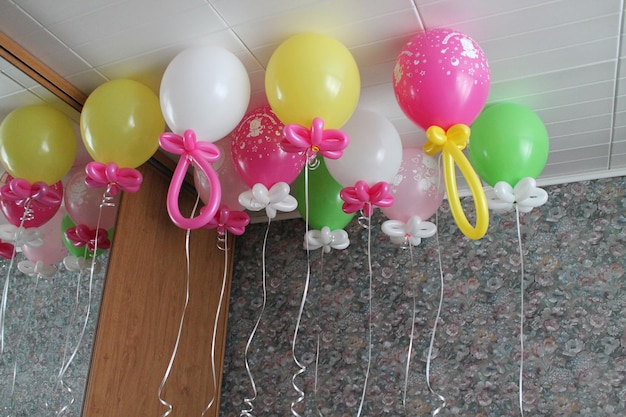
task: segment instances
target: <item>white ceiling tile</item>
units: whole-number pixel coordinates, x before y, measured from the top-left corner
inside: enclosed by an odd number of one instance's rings
[[[139,24],[122,32],[116,32],[105,38],[101,38],[92,42],[75,46],[75,51],[96,67],[127,59],[166,47],[182,43],[191,43],[196,39],[206,36],[212,33],[225,30],[225,26],[207,5],[193,9],[184,11],[177,18],[187,23],[176,27],[176,30],[166,29],[170,23],[170,19],[164,19],[160,21],[154,21],[144,25]]]
[[[167,0],[133,0],[135,1],[112,2],[106,6],[98,8],[93,12],[81,14],[50,26],[49,29],[67,45],[72,48],[82,45],[96,42],[100,39],[105,39],[118,34],[126,34],[130,37],[135,33],[150,30],[154,25],[162,32],[172,36],[188,25],[183,19],[188,11],[194,9],[193,13],[199,13],[198,8],[204,8],[203,15],[212,14],[211,8],[206,5],[203,0],[179,0],[175,2]],[[216,15],[206,21],[206,25],[214,25],[220,20]],[[172,20],[172,16],[180,16],[180,21]],[[188,23],[193,25],[194,21]]]
[[[126,0],[91,0],[87,1],[81,0],[58,0],[52,1],[26,0],[13,0],[17,4],[35,19],[45,26],[49,26],[55,23],[71,18],[94,12],[103,8],[109,7],[110,5],[124,2]]]

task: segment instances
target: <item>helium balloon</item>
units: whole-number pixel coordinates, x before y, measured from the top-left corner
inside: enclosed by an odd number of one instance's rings
[[[77,172],[68,180],[65,188],[64,199],[65,208],[69,216],[75,224],[83,224],[95,229],[99,223],[101,228],[108,229],[115,225],[117,210],[117,206],[120,194],[117,194],[110,203],[114,205],[103,205],[103,198],[106,187],[96,188],[89,187],[85,182],[86,172]]]
[[[194,130],[198,141],[214,142],[224,137],[236,127],[246,112],[250,98],[250,83],[247,71],[239,59],[231,52],[223,48],[215,46],[204,46],[187,49],[181,52],[169,63],[162,77],[160,88],[160,101],[163,115],[168,126],[175,134],[182,135],[188,129]]]
[[[22,178],[31,183],[43,182],[49,185],[56,183],[68,173],[74,162],[77,151],[76,137],[70,121],[63,113],[48,105],[29,105],[14,110],[6,116],[0,125],[0,160],[8,173],[15,178]]]
[[[326,129],[336,129],[345,124],[356,108],[360,93],[360,76],[358,67],[350,51],[340,42],[329,36],[311,33],[305,33],[292,36],[281,44],[271,56],[266,69],[265,84],[266,96],[272,109],[284,124],[297,124],[309,127],[315,117],[323,119]]]
[[[306,153],[285,152],[280,144],[283,139],[283,130],[284,126],[269,106],[262,106],[248,113],[233,132],[232,137],[231,151],[234,164],[237,171],[244,182],[251,188],[257,183],[261,183],[268,189],[278,182],[284,182],[288,184],[294,181],[302,169],[306,161]]]
[[[229,209],[237,211],[244,210],[238,200],[240,194],[249,188],[242,180],[235,167],[231,152],[231,137],[229,136],[215,143],[220,150],[220,160],[214,163],[215,170],[219,179],[221,187],[221,195],[220,206],[226,205]],[[208,180],[201,170],[193,169],[194,179],[194,185],[201,199],[205,204],[210,200],[211,192],[211,188]]]
[[[446,130],[455,124],[470,125],[481,111],[487,99],[490,86],[490,74],[487,60],[483,52],[475,41],[465,34],[449,29],[440,28],[428,30],[413,37],[405,44],[396,61],[393,76],[393,84],[396,100],[407,117],[425,130],[434,125]]]
[[[403,149],[401,165],[394,180],[390,183],[391,187],[390,191],[394,198],[393,205],[381,208],[382,213],[390,219],[407,223],[411,217],[417,216],[422,220],[426,220],[432,216],[442,203],[445,193],[441,169],[435,158],[425,154],[421,148],[408,147]]]
[[[64,210],[58,210],[49,221],[39,227],[39,231],[43,244],[40,246],[31,246],[26,244],[21,246],[22,252],[28,260],[34,263],[41,262],[45,265],[50,265],[55,264],[64,258],[69,253],[62,240],[62,231],[61,222],[65,214]]]
[[[393,179],[401,164],[402,158],[402,145],[400,137],[393,124],[379,113],[369,110],[357,109],[342,130],[347,133],[350,139],[349,145],[343,150],[343,156],[339,159],[333,159],[325,158],[326,165],[328,170],[335,180],[344,186],[353,186],[359,181],[364,181],[371,186],[378,182],[389,182]]]
[[[498,182],[503,181],[514,187],[523,177],[537,178],[544,168],[547,161],[549,150],[549,142],[547,130],[538,115],[528,108],[522,105],[513,103],[496,103],[488,106],[480,115],[471,127],[471,135],[470,139],[468,157],[477,174],[489,185],[494,186]]]
[[[326,225],[330,230],[343,229],[353,219],[354,213],[347,214],[342,209],[343,201],[340,196],[343,186],[336,181],[329,173],[323,158],[318,157],[320,164],[314,169],[308,169],[308,174],[303,170],[295,181],[293,185],[294,196],[298,203],[298,210],[303,219],[307,220],[306,197],[306,177],[308,177],[308,223],[311,228],[320,230]]]
[[[84,145],[94,161],[106,164],[114,162],[119,166],[125,168],[136,168],[148,160],[158,148],[159,135],[163,132],[165,124],[160,109],[158,97],[146,86],[136,81],[125,79],[120,79],[106,82],[95,89],[88,97],[81,113],[80,122],[81,133]]]

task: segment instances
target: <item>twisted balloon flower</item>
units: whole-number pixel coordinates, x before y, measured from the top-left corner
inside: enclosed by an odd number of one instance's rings
[[[324,120],[316,117],[313,121],[310,129],[298,124],[289,124],[285,125],[283,132],[285,138],[280,143],[281,148],[286,152],[307,152],[312,155],[319,153],[326,158],[335,159],[339,159],[343,154],[343,150],[348,146],[349,140],[347,134],[340,130],[336,129],[324,130]]]
[[[0,187],[0,197],[7,201],[15,202],[17,206],[24,207],[28,201],[35,205],[42,207],[52,207],[61,204],[62,198],[62,194],[53,188],[42,182],[38,182],[31,184],[26,180],[22,178],[14,178],[6,184]]]
[[[85,181],[86,185],[92,188],[108,187],[108,192],[114,197],[120,190],[128,192],[137,192],[143,180],[141,173],[137,170],[133,168],[121,168],[114,162],[106,164],[93,161],[86,165],[85,170],[86,176]]]
[[[328,226],[324,226],[321,230],[310,230],[305,233],[303,247],[308,250],[314,250],[322,248],[325,253],[329,253],[332,249],[341,250],[346,249],[350,243],[347,232],[342,229],[331,231]]]
[[[376,183],[371,187],[364,181],[358,181],[354,187],[349,187],[343,188],[340,192],[340,197],[344,202],[342,206],[343,211],[348,214],[362,210],[364,216],[369,217],[373,214],[374,206],[384,207],[388,207],[392,205],[394,200],[392,195],[389,192],[389,184],[383,181]]]
[[[518,182],[514,187],[503,181],[496,183],[494,187],[485,191],[489,208],[497,212],[506,212],[512,210],[516,205],[520,212],[526,213],[530,212],[533,208],[541,206],[547,202],[548,196],[546,191],[536,186],[536,180],[531,177],[525,177]]]
[[[222,205],[217,213],[205,227],[209,229],[217,229],[218,234],[223,235],[227,232],[229,232],[235,235],[242,235],[245,231],[246,226],[250,223],[250,218],[248,214],[242,211],[230,210],[228,206]]]

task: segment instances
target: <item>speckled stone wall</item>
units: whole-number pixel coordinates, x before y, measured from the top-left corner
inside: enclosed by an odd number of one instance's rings
[[[102,289],[105,268],[96,268],[96,273],[91,276],[88,271],[78,272],[69,271],[59,262],[57,274],[50,278],[25,275],[14,266],[24,257],[18,253],[12,266],[4,259],[0,265],[0,288],[4,288],[8,276],[9,282],[4,329],[4,349],[0,357],[0,415],[4,417],[35,417],[54,416],[63,409],[63,416],[79,417],[81,413]],[[106,264],[108,253],[98,256],[99,264]],[[64,363],[67,369],[59,380],[59,374]]]
[[[521,217],[525,268],[525,345],[524,403],[527,416],[626,416],[626,274],[626,178],[616,178],[547,187],[549,203]],[[432,388],[446,398],[449,405],[438,415],[519,416],[518,405],[520,263],[514,214],[492,215],[490,229],[483,239],[472,242],[461,235],[444,203],[439,212],[439,239],[444,276],[444,301],[430,370]],[[60,407],[69,406],[66,416],[79,416],[88,368],[104,274],[94,275],[90,316],[82,343],[63,380],[73,393],[55,383],[62,361],[67,331],[75,344],[86,311],[89,281],[82,275],[76,320],[71,322],[79,276],[62,268],[52,279],[36,279],[13,270],[7,306],[4,352],[0,358],[0,416],[52,416]],[[362,416],[428,415],[441,403],[429,391],[424,377],[429,340],[439,300],[438,248],[435,238],[426,239],[411,252],[392,244],[379,230],[384,217],[377,212],[372,220],[372,360]],[[305,392],[303,416],[357,416],[366,372],[369,310],[368,233],[356,220],[349,225],[350,248],[322,255],[320,251],[311,252],[310,288],[296,343],[296,356],[307,368],[295,381]],[[307,272],[307,256],[301,245],[306,226],[300,219],[272,223],[269,229],[266,258],[267,306],[249,350],[249,364],[258,389],[254,412],[256,416],[290,416],[290,403],[297,398],[291,378],[298,369],[292,358],[291,344]],[[248,338],[262,306],[262,246],[267,224],[252,225],[238,241],[230,311],[220,416],[239,416],[244,401],[252,392],[243,357]],[[414,298],[416,302],[415,328],[405,406],[402,405]],[[4,285],[9,263],[0,263],[0,285]],[[316,389],[315,358],[319,360]],[[315,354],[319,334],[319,357]]]
[[[386,219],[377,211],[372,220],[371,238],[372,282],[372,362],[361,416],[430,415],[441,403],[428,389],[425,377],[426,357],[441,290],[438,251],[442,253],[444,300],[430,368],[432,388],[447,399],[447,407],[438,415],[481,416],[518,416],[518,376],[520,361],[520,263],[515,214],[492,215],[487,236],[475,242],[465,238],[457,228],[445,204],[439,209],[439,247],[435,238],[424,239],[411,253],[389,242],[379,226]],[[525,337],[523,391],[526,416],[626,416],[626,181],[624,177],[546,187],[550,200],[543,206],[521,216],[522,244],[524,256]],[[296,384],[306,392],[298,411],[305,416],[357,416],[366,373],[369,311],[368,232],[354,220],[347,228],[352,244],[345,250],[322,255],[319,250],[310,253],[310,289],[296,340],[295,355],[307,370],[296,378]],[[271,223],[266,248],[267,305],[248,353],[249,363],[258,393],[253,403],[255,416],[287,416],[297,396],[291,379],[298,368],[292,359],[292,341],[307,272],[307,256],[301,245],[306,226],[301,219]],[[244,399],[254,394],[243,361],[247,341],[262,307],[262,247],[267,224],[252,225],[237,242],[220,416],[236,416],[245,408]],[[416,305],[414,337],[406,392],[404,388],[414,300]],[[315,353],[319,337],[319,356]]]

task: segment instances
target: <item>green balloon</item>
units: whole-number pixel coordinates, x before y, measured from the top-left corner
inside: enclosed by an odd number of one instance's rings
[[[549,150],[549,142],[547,130],[538,115],[523,105],[512,103],[496,103],[485,107],[472,125],[468,151],[468,158],[477,174],[487,183],[493,187],[497,182],[504,181],[514,187],[523,178],[528,177],[537,178],[544,168],[547,161]]]
[[[330,174],[322,157],[318,157],[319,165],[317,168],[313,169],[306,167],[299,175],[293,183],[294,196],[298,202],[298,209],[303,219],[306,219],[305,182],[305,170],[308,170],[308,201],[309,205],[308,216],[308,224],[312,229],[321,230],[325,225],[332,230],[342,229],[354,218],[354,213],[346,214],[342,209],[343,201],[340,196],[340,192],[343,186],[336,181]]]
[[[91,259],[93,255],[93,251],[89,251],[86,245],[78,247],[74,246],[71,241],[67,238],[66,231],[71,228],[76,226],[76,225],[67,213],[63,218],[61,223],[62,233],[62,240],[68,251],[71,255],[80,258],[84,258]],[[112,242],[114,232],[114,228],[110,228],[107,232],[108,238]],[[96,256],[98,256],[105,251],[102,249],[98,249],[96,252]]]

